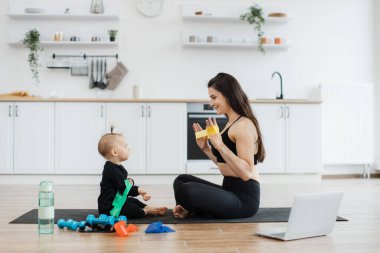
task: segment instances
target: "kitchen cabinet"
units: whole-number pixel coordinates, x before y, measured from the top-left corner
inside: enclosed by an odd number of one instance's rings
[[[182,35],[182,45],[186,47],[223,48],[237,48],[256,49],[258,45],[256,34],[253,30],[252,26],[247,23],[240,20],[240,15],[248,11],[250,5],[238,4],[204,4],[184,3],[182,6],[182,18],[184,22],[184,31]],[[268,14],[272,12],[285,12],[283,8],[277,8],[273,7],[269,8],[263,7],[263,15],[265,19],[264,29],[268,44],[263,45],[264,50],[287,50],[291,45],[287,42],[286,29],[286,25],[291,19],[288,17],[269,17]],[[281,38],[281,44],[274,43],[274,38]]]
[[[185,148],[186,126],[186,103],[107,103],[107,113],[106,128],[110,129],[111,125],[115,125],[115,131],[123,133],[127,140],[130,151],[130,158],[124,164],[130,174],[179,174],[185,172]]]
[[[114,132],[121,133],[125,136],[130,151],[128,160],[122,163],[130,174],[146,174],[146,110],[146,103],[107,103],[106,108],[106,132],[110,132],[111,125],[115,127]]]
[[[252,104],[253,110],[258,119],[262,133],[267,156],[263,163],[258,165],[260,173],[320,173],[322,168],[321,157],[320,108],[319,104]]]
[[[9,174],[13,173],[13,103],[9,102],[1,102],[0,105],[0,174]]]
[[[105,132],[105,103],[87,103],[57,102],[55,108],[55,174],[101,174],[103,169],[104,160],[98,152],[98,142],[100,138]]]
[[[13,104],[13,112],[9,111],[9,116],[12,112],[14,128],[13,138],[13,159],[14,163],[13,170],[15,174],[54,174],[54,103],[34,102],[18,102]]]

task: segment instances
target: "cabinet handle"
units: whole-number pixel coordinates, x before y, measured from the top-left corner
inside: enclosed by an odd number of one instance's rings
[[[148,112],[147,111],[148,117],[151,117],[151,114],[150,105],[147,106]]]
[[[141,117],[142,117],[146,116],[144,114],[145,109],[144,111],[145,108],[144,105],[141,105]]]
[[[290,116],[290,109],[287,105],[286,107],[286,111],[287,113],[286,118],[289,118]]]
[[[100,110],[100,115],[102,119],[104,116],[104,107],[105,106],[101,105]]]
[[[16,105],[15,108],[15,116],[18,117],[18,105]]]
[[[13,106],[9,105],[9,117],[12,117],[12,107]]]
[[[281,106],[281,118],[285,117],[284,116],[284,108],[285,107]]]

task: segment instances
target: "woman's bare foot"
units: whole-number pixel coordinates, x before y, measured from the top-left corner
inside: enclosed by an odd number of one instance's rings
[[[161,216],[165,215],[166,211],[167,211],[167,207],[157,207],[145,206],[144,209],[143,209],[146,215],[157,216]]]
[[[183,219],[189,215],[189,211],[184,208],[180,205],[178,205],[174,207],[173,210],[174,217],[177,218]]]

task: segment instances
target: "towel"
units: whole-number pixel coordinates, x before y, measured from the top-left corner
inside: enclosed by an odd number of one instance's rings
[[[128,69],[120,62],[118,62],[116,66],[107,74],[107,86],[106,88],[111,90],[115,90],[125,76],[128,72]]]

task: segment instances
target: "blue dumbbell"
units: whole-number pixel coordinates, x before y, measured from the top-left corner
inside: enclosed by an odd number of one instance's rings
[[[119,216],[119,218],[115,218],[114,222],[115,224],[120,221],[122,220],[126,222],[124,223],[127,223],[127,217],[125,216]]]
[[[86,225],[86,221],[80,221],[78,225],[79,230],[80,229],[84,229]]]
[[[109,225],[113,226],[115,222],[115,218],[111,216],[102,215],[98,216],[102,218],[95,218],[95,216],[93,215],[88,215],[85,221],[91,225]]]
[[[61,229],[65,228],[65,227],[69,229],[74,231],[77,230],[78,226],[79,226],[79,222],[77,222],[71,219],[69,219],[66,221],[63,219],[59,219],[57,223],[58,227]]]

